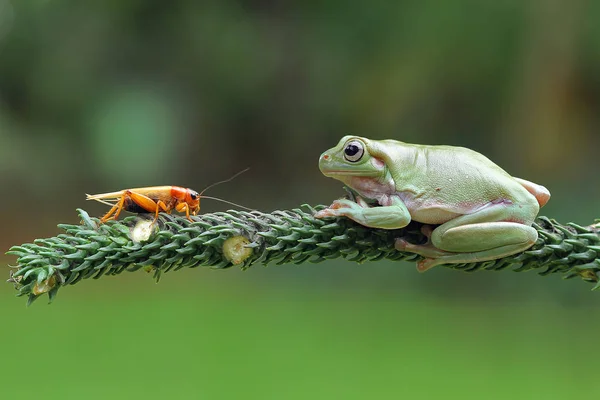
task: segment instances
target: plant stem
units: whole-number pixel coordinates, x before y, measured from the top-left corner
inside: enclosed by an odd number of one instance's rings
[[[397,237],[413,243],[423,243],[427,240],[420,230],[422,225],[414,222],[402,229],[388,230],[367,228],[346,218],[315,219],[312,214],[325,206],[312,207],[304,205],[300,209],[277,211],[271,213],[236,211],[220,212],[194,217],[192,222],[183,217],[161,214],[155,225],[144,216],[133,216],[103,224],[79,208],[80,225],[58,224],[65,232],[56,236],[13,247],[6,253],[19,257],[9,279],[18,291],[18,296],[28,295],[28,304],[44,293],[48,293],[51,302],[60,287],[77,283],[85,279],[118,274],[143,268],[154,272],[155,280],[167,271],[204,266],[219,268],[228,268],[238,264],[243,270],[254,265],[317,262],[341,257],[358,263],[383,259],[417,261],[421,256],[396,250],[393,243]],[[537,242],[527,251],[496,260],[463,264],[449,264],[444,267],[467,271],[511,269],[518,272],[536,269],[541,276],[558,272],[565,278],[579,277],[600,287],[600,228],[598,224],[585,227],[570,223],[564,225],[545,217],[539,217],[533,225],[540,233]]]

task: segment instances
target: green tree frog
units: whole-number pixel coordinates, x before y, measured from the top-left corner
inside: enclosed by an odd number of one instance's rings
[[[526,250],[536,242],[538,235],[532,224],[540,209],[550,199],[550,193],[545,187],[510,175],[483,155],[467,148],[410,144],[394,140],[373,140],[356,136],[344,136],[336,146],[324,152],[319,158],[319,168],[324,175],[341,181],[356,194],[355,201],[344,199],[334,201],[332,205],[316,213],[317,218],[345,216],[364,226],[385,229],[396,229],[404,227],[412,220],[423,223],[423,233],[429,238],[426,244],[412,244],[400,238],[396,239],[395,248],[402,251],[414,252],[424,257],[416,266],[422,272],[441,264],[465,263],[497,259]]]

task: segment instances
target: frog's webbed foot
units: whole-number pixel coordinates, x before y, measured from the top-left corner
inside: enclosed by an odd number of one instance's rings
[[[362,208],[360,205],[353,201],[346,199],[337,199],[328,207],[315,213],[313,217],[318,218],[331,217],[348,216],[349,210],[357,208]]]
[[[424,272],[437,265],[443,264],[445,263],[438,258],[453,254],[453,253],[441,250],[431,244],[430,237],[431,233],[433,230],[430,226],[424,225],[421,229],[423,233],[428,239],[426,244],[420,245],[413,244],[401,238],[396,239],[394,245],[396,249],[400,251],[416,253],[426,258],[417,262],[417,270],[420,272]],[[425,232],[429,229],[429,234]]]
[[[314,214],[315,218],[334,217],[346,216],[351,217],[353,213],[364,208],[369,208],[368,203],[364,199],[359,196],[355,196],[354,200],[350,200],[344,198],[336,200],[328,207]]]
[[[444,262],[434,258],[425,258],[419,261],[418,260],[416,267],[418,272],[422,273],[427,271],[435,266],[442,264],[444,264]]]
[[[427,258],[436,258],[446,256],[453,253],[441,250],[436,247],[430,243],[419,245],[410,243],[402,238],[397,238],[394,245],[397,250],[402,251],[415,253]]]

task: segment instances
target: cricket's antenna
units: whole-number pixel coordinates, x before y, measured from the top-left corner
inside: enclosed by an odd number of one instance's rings
[[[218,201],[232,205],[249,211],[255,211],[255,210],[241,205],[233,202],[222,199],[216,197],[206,196],[201,196],[201,198],[205,199],[209,199]]]
[[[215,186],[220,184],[229,182],[236,178],[236,177],[249,170],[250,168],[248,167],[243,170],[238,172],[229,178],[212,184],[203,189],[200,193],[200,197],[207,190]],[[237,204],[231,203],[229,203],[235,205]],[[242,206],[241,206],[239,207],[246,208]],[[207,198],[209,197],[204,197]]]

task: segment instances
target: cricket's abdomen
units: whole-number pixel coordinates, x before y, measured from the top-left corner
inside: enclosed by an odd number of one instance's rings
[[[145,209],[136,203],[130,198],[126,198],[124,201],[123,208],[126,211],[133,213],[152,213],[156,211],[150,211]],[[155,201],[157,200],[152,199]]]

